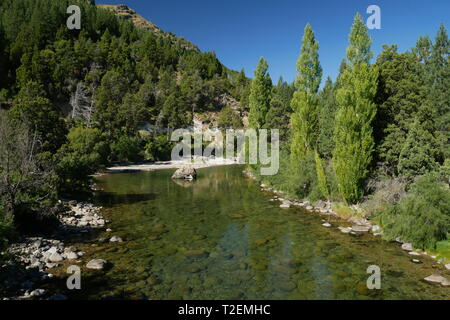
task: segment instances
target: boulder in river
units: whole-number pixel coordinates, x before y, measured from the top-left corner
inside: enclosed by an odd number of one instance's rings
[[[188,166],[184,166],[184,167],[177,169],[173,175],[172,174],[172,179],[179,179],[192,180],[196,179],[197,175],[196,170],[192,167]]]

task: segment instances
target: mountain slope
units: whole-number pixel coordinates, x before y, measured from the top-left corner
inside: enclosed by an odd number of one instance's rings
[[[113,5],[108,5],[100,4],[96,6],[99,8],[108,10],[113,12],[120,18],[126,20],[130,20],[135,26],[139,28],[148,30],[152,32],[161,36],[170,38],[174,42],[180,42],[181,46],[186,49],[191,50],[198,50],[197,46],[186,40],[180,37],[175,36],[174,34],[165,32],[153,23],[149,21],[140,15],[135,11],[127,6],[123,4]]]

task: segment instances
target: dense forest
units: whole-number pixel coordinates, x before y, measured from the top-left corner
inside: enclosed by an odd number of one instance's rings
[[[310,25],[306,25],[297,66],[298,76],[292,85],[280,78],[274,86],[268,72],[268,62],[262,57],[251,81],[244,73],[227,69],[212,52],[203,53],[185,40],[171,34],[138,28],[131,22],[86,1],[46,0],[2,0],[0,8],[0,236],[3,245],[30,226],[36,229],[41,220],[46,227],[58,210],[58,199],[88,192],[92,174],[113,163],[168,160],[172,146],[168,138],[172,129],[191,126],[196,114],[214,112],[218,113],[218,126],[222,128],[242,128],[247,114],[250,128],[279,128],[282,145],[280,171],[276,176],[260,177],[262,181],[301,199],[333,201],[336,210],[342,217],[355,216],[369,217],[382,225],[386,239],[402,238],[420,248],[434,249],[438,246],[448,246],[450,227],[450,43],[444,24],[439,27],[435,39],[420,37],[415,48],[400,54],[395,45],[385,46],[374,62],[370,36],[361,16],[356,15],[349,37],[349,44],[336,81],[327,78],[323,87],[318,42]],[[66,8],[72,4],[80,5],[83,17],[81,30],[68,30]],[[222,102],[231,99],[237,104],[227,105]]]
[[[290,126],[283,138],[280,172],[276,176],[260,177],[263,182],[286,192],[294,198],[314,200],[332,200],[335,211],[342,217],[347,218],[352,216],[369,218],[379,223],[383,228],[385,238],[392,240],[398,237],[423,249],[449,249],[450,221],[450,43],[444,24],[440,26],[434,41],[427,37],[419,37],[416,47],[405,53],[399,53],[396,45],[384,45],[381,53],[372,65],[371,38],[361,16],[357,14],[351,28],[346,56],[339,69],[339,75],[335,82],[327,78],[321,91],[322,71],[318,54],[319,44],[310,25],[305,27],[300,56],[297,63],[298,74],[294,86],[294,92],[286,91],[285,101],[290,101],[290,108],[277,109],[285,118],[290,111]],[[278,117],[281,123],[273,124],[275,110],[267,107],[279,100],[279,95],[274,95],[282,86],[272,89],[266,61],[261,58],[251,85],[250,102],[250,125],[254,128],[273,128],[287,122]]]
[[[243,71],[235,72],[224,67],[212,52],[204,53],[185,40],[161,31],[156,32],[136,27],[131,21],[118,18],[113,12],[99,8],[87,1],[43,0],[3,0],[0,6],[0,179],[0,238],[4,242],[14,236],[15,231],[31,225],[36,229],[39,221],[48,222],[57,210],[57,199],[88,191],[91,181],[90,175],[110,164],[170,158],[171,145],[169,137],[170,129],[191,126],[194,114],[212,111],[219,112],[218,121],[222,127],[242,127],[241,113],[245,112],[250,82]],[[82,13],[82,30],[69,30],[65,24],[69,16],[66,11],[70,4],[78,4]],[[221,102],[224,95],[243,107],[233,109]],[[140,130],[149,125],[152,130]]]

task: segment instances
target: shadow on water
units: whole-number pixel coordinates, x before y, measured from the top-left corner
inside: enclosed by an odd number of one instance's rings
[[[115,205],[129,205],[156,199],[156,194],[152,193],[134,194],[122,194],[111,192],[101,192],[95,196],[95,200],[100,203],[105,207],[111,207]]]

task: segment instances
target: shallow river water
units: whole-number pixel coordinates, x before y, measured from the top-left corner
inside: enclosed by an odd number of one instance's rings
[[[125,242],[101,244],[88,254],[95,258],[104,258],[112,264],[105,272],[89,272],[83,279],[82,298],[96,299],[107,298],[130,299],[449,299],[450,289],[425,283],[421,279],[433,273],[443,273],[442,267],[428,257],[421,257],[423,264],[415,265],[408,254],[401,249],[399,244],[383,241],[370,235],[354,236],[342,234],[336,228],[338,221],[331,220],[332,228],[322,227],[323,217],[307,212],[300,208],[280,209],[279,202],[268,201],[274,196],[261,191],[257,183],[244,177],[240,165],[199,169],[197,182],[173,181],[170,177],[174,170],[112,174],[97,178],[98,186],[104,190],[96,197],[96,204],[104,206],[104,214],[111,222],[112,233],[97,236],[121,236]],[[378,265],[381,269],[381,290],[369,290],[366,285],[369,265]]]

